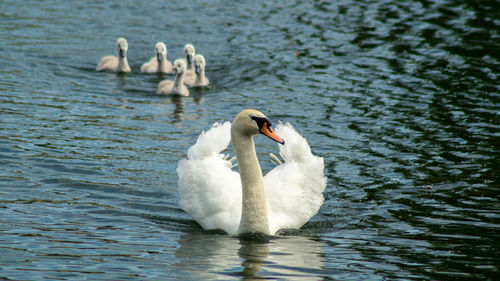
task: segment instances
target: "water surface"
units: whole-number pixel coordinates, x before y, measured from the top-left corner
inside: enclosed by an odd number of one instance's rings
[[[495,279],[499,272],[500,238],[499,176],[500,142],[500,14],[495,1],[322,1],[237,2],[214,1],[84,1],[1,1],[0,6],[0,227],[0,278],[18,280],[117,280],[136,279],[233,280],[259,278],[284,280],[429,279]],[[215,122],[230,120],[244,108],[258,108],[274,121],[288,121],[307,138],[314,153],[324,158],[327,181],[324,204],[317,215],[300,230],[287,231],[267,242],[245,241],[217,232],[203,230],[178,207],[176,166],[199,135]],[[193,92],[186,98],[168,99],[155,95],[156,85],[163,77],[138,73],[141,64],[152,56],[155,42],[165,41],[170,61],[181,56],[184,44],[190,42],[207,58],[207,75],[213,85]],[[94,71],[101,56],[113,54],[115,41],[121,35],[129,40],[128,56],[133,72],[125,76]],[[264,171],[273,168],[266,154],[278,148],[263,138],[257,138],[258,151]]]

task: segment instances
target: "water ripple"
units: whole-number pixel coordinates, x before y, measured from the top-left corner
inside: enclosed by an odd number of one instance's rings
[[[76,3],[3,1],[0,16],[1,39],[0,100],[0,249],[0,277],[7,279],[158,279],[162,278],[226,280],[253,278],[301,279],[493,279],[499,270],[497,261],[500,208],[497,194],[500,124],[500,101],[499,12],[495,1],[349,1],[307,1],[255,2],[191,1],[168,3],[153,0],[145,4],[127,0],[121,1]],[[213,231],[203,231],[178,205],[176,166],[200,133],[216,122],[229,120],[245,107],[260,108],[273,120],[290,121],[308,140],[314,153],[324,157],[328,184],[321,212],[300,230],[285,232],[266,243],[251,243]],[[157,82],[166,77],[145,75],[136,71],[151,55],[156,41],[166,41],[170,61],[182,56],[182,45],[191,41],[207,59],[207,74],[213,85],[203,90],[193,90],[190,98],[159,98],[155,93]],[[129,61],[134,71],[127,76],[94,71],[100,57],[114,52],[114,41],[121,35],[129,40]],[[262,168],[267,171],[273,167],[266,154],[276,151],[276,146],[257,137]]]

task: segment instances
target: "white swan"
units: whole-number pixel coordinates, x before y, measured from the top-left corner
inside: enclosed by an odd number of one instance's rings
[[[101,59],[96,69],[98,71],[103,71],[103,70],[121,73],[127,73],[131,71],[131,69],[128,63],[127,56],[128,44],[126,38],[119,38],[116,43],[116,47],[118,54],[118,56],[109,55],[102,58]]]
[[[312,154],[307,141],[294,130],[290,124],[279,124],[274,132],[268,118],[258,110],[243,110],[236,116],[233,123],[215,124],[213,128],[201,134],[196,143],[188,151],[188,159],[180,160],[178,166],[180,206],[198,222],[204,229],[221,229],[230,234],[261,233],[273,236],[279,229],[299,228],[317,213],[323,202],[323,192],[326,186],[323,159]],[[263,177],[254,147],[253,136],[261,133],[282,144],[279,148],[284,161]],[[241,173],[232,170],[232,161],[220,153],[228,146],[231,139]],[[286,143],[276,134],[278,133],[285,139]]]
[[[186,74],[184,81],[185,84],[190,87],[201,87],[209,85],[209,80],[205,75],[205,68],[206,64],[204,56],[200,54],[196,54],[194,62],[195,66],[195,70],[194,75],[190,75]]]
[[[181,59],[177,59],[174,63],[173,69],[173,73],[176,74],[175,81],[169,80],[164,80],[159,83],[157,90],[157,94],[174,95],[189,96],[189,91],[183,82],[186,69],[186,65]]]
[[[141,72],[148,73],[171,73],[173,70],[173,66],[171,62],[167,60],[167,50],[166,45],[162,42],[158,42],[155,46],[155,56],[141,66]]]

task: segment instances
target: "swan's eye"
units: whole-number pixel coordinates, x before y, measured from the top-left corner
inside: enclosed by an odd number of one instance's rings
[[[272,131],[271,126],[271,122],[268,118],[264,117],[261,117],[253,116],[250,118],[256,122],[259,128],[259,129],[263,127],[261,126],[267,125],[267,128],[271,131]]]

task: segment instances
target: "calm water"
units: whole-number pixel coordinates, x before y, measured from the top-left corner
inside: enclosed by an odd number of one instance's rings
[[[496,279],[500,271],[500,12],[497,1],[275,1],[90,1],[2,1],[0,10],[0,279],[13,280],[154,280],[163,279],[210,280],[269,279],[291,280]],[[267,243],[243,241],[221,233],[204,231],[178,207],[176,166],[201,132],[217,121],[230,120],[244,108],[259,108],[273,120],[290,121],[307,138],[314,153],[324,157],[328,183],[321,211],[301,230],[285,232]],[[154,95],[160,77],[138,73],[141,64],[151,57],[156,41],[165,41],[170,61],[181,56],[183,44],[191,41],[207,60],[207,75],[213,83],[208,89],[193,91],[190,97],[171,100]],[[94,71],[101,56],[114,53],[115,40],[122,35],[129,41],[129,61],[134,72],[124,76]],[[263,170],[272,168],[267,153],[277,151],[277,145],[257,137]]]

